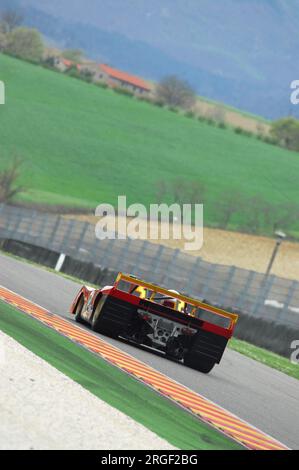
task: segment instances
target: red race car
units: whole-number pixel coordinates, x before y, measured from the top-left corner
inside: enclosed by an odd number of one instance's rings
[[[113,286],[107,286],[101,289],[95,289],[84,286],[80,290],[71,306],[70,312],[74,315],[77,322],[90,324],[93,330],[99,333],[116,338],[121,337],[133,343],[150,347],[165,353],[167,357],[181,361],[186,365],[204,373],[209,373],[215,364],[220,362],[227,343],[233,332],[239,315],[233,314],[178,293],[141,280],[131,275],[119,273]]]

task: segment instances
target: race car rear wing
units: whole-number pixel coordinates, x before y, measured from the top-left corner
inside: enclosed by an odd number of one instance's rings
[[[203,319],[204,320],[216,324],[220,322],[222,327],[233,332],[238,319],[238,315],[213,306],[195,299],[172,291],[151,283],[139,279],[134,276],[122,273],[119,273],[116,279],[114,286],[116,289],[128,291],[130,294],[139,291],[140,296],[153,302],[157,302],[157,294],[160,294],[165,297],[178,300],[178,311],[184,314]],[[132,288],[128,288],[128,284]]]

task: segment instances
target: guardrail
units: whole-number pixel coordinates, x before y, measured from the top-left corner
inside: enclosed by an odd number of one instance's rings
[[[139,240],[98,240],[95,236],[94,225],[89,223],[37,211],[4,205],[0,205],[0,238],[21,241],[71,256],[81,261],[90,262],[102,268],[131,273],[147,281],[178,290],[188,295],[203,299],[229,310],[243,312],[251,316],[295,328],[299,326],[299,282],[282,278],[272,275],[268,276],[252,271],[230,266],[208,263],[200,258],[161,245]]]

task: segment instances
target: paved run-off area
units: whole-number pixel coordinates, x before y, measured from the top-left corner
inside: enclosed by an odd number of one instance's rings
[[[1,350],[0,367],[1,378],[0,387],[0,409],[1,413],[0,428],[0,449],[173,449],[174,447],[135,421],[98,398],[40,358],[0,331],[0,346]]]

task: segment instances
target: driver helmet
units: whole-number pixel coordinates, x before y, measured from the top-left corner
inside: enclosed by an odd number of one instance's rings
[[[176,309],[178,305],[178,299],[174,298],[169,298],[169,297],[162,301],[162,305],[173,309]],[[175,290],[171,289],[169,289],[169,292],[176,294],[179,294],[179,292]]]

